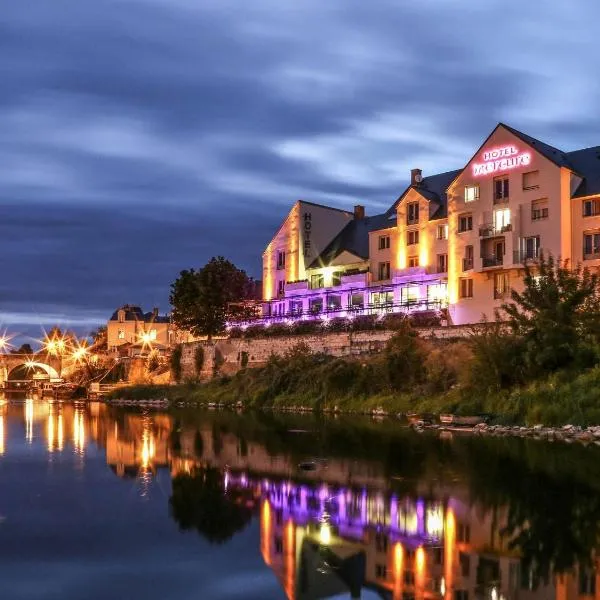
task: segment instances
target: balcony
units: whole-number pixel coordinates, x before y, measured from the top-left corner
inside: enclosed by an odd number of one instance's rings
[[[517,250],[513,251],[513,264],[526,264],[524,263],[535,261],[539,259],[540,249],[538,248],[532,251],[527,251]]]
[[[485,268],[499,267],[503,265],[503,257],[499,256],[493,256],[489,257],[482,257],[482,267]]]
[[[479,233],[480,237],[493,237],[505,234],[506,233],[512,231],[512,224],[507,224],[500,227],[497,227],[492,224],[487,224],[479,228]]]
[[[496,205],[505,204],[509,202],[509,200],[508,196],[504,197],[500,197],[498,198],[494,196],[493,201],[493,205]]]
[[[474,261],[473,258],[463,258],[462,261],[462,270],[463,272],[467,271],[472,270],[474,265]]]

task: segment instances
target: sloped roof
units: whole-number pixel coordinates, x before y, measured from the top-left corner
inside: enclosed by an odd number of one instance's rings
[[[114,312],[109,320],[112,321],[118,321],[118,314],[120,310],[124,310],[124,317],[125,321],[137,321],[147,323],[169,323],[169,316],[155,316],[153,312],[144,313],[140,307],[141,306],[125,304]]]
[[[600,194],[600,146],[596,146],[567,153],[568,158],[577,174],[584,178],[582,182],[573,195],[574,198],[578,198],[598,194]]]
[[[365,217],[361,219],[354,219],[348,223],[323,251],[307,268],[317,268],[328,265],[340,254],[345,251],[364,259],[369,259],[369,232],[384,229],[394,226],[389,221],[387,213],[383,213],[369,217]]]
[[[386,214],[389,217],[396,212],[398,205],[410,190],[414,189],[429,201],[433,201],[441,205],[434,213],[430,215],[430,219],[438,219],[447,216],[447,201],[446,190],[455,178],[461,173],[463,169],[458,169],[425,177],[419,185],[408,186],[405,190],[392,206],[388,210]]]

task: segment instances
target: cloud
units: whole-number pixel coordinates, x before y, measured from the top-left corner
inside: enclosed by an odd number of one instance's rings
[[[71,0],[26,4],[7,1],[0,29],[1,108],[0,155],[1,246],[5,263],[0,284],[0,320],[5,322],[29,311],[49,319],[62,313],[92,320],[128,301],[167,308],[168,285],[180,269],[202,264],[215,254],[225,254],[259,277],[261,251],[294,201],[299,198],[346,207],[361,201],[372,214],[390,205],[406,185],[410,168],[422,167],[426,174],[461,167],[500,119],[567,150],[599,143],[600,127],[595,108],[600,100],[600,85],[593,76],[600,65],[593,31],[587,24],[599,21],[600,7],[580,0],[567,4],[465,1],[461,5],[435,0],[407,3],[384,0],[372,4],[353,0],[288,2],[261,0],[243,4],[233,0],[102,0],[94,3]]]

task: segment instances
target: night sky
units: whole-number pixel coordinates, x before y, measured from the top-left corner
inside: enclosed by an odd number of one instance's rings
[[[410,168],[421,167],[425,175],[461,167],[500,120],[567,150],[600,144],[600,52],[597,40],[600,3],[582,0],[566,2],[387,0],[113,0],[0,0],[0,175],[2,268],[0,282],[0,321],[2,328],[33,335],[54,322],[88,331],[126,301],[167,311],[169,285],[181,269],[204,264],[213,255],[223,254],[259,278],[262,251],[294,201],[300,198],[347,208],[362,202],[371,214],[388,207],[405,187]]]

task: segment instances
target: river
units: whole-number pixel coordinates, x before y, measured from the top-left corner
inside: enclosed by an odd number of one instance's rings
[[[543,600],[600,597],[597,563],[600,516],[600,448],[529,440],[413,432],[395,422],[342,417],[325,419],[268,413],[200,412],[196,410],[161,412],[114,408],[101,404],[50,403],[32,400],[0,402],[0,600],[190,599],[363,598],[470,600],[474,598]]]

